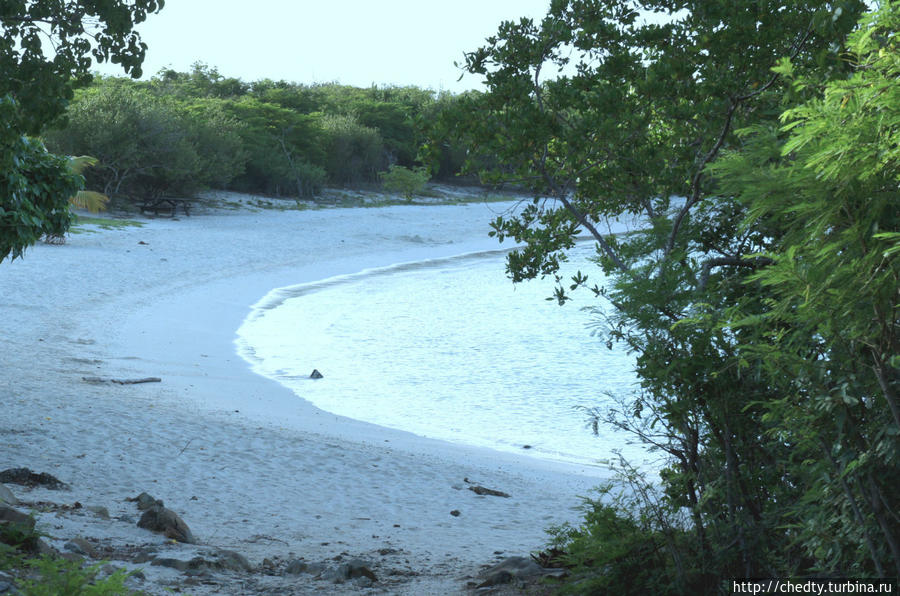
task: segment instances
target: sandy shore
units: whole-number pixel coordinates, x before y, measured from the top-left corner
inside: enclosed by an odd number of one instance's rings
[[[253,304],[274,288],[390,264],[498,248],[486,224],[510,204],[482,204],[289,211],[241,209],[201,211],[189,218],[140,220],[144,226],[72,234],[65,246],[35,245],[21,261],[0,263],[0,404],[0,469],[19,467],[51,473],[72,486],[68,492],[8,485],[19,499],[107,507],[111,522],[84,511],[40,513],[38,526],[59,546],[74,535],[120,545],[144,546],[187,558],[200,547],[226,548],[244,554],[253,565],[301,558],[314,563],[340,555],[365,558],[382,580],[367,590],[387,593],[444,594],[461,592],[483,564],[543,547],[547,526],[578,519],[578,499],[601,481],[601,471],[440,442],[336,416],[316,409],[274,382],[254,374],[234,349],[235,332]],[[134,504],[124,500],[146,490],[185,519],[202,546],[175,545],[128,522],[138,517]],[[363,588],[326,584],[309,576],[258,575],[255,579],[190,586],[191,593],[331,593]],[[184,575],[171,568],[141,566],[147,579],[139,586],[151,593],[182,584]],[[81,379],[92,376],[107,378],[161,377],[162,382],[136,385],[91,384]],[[477,495],[466,489],[465,479],[512,494],[509,499]]]

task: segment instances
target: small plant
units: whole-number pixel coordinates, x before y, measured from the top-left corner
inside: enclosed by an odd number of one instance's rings
[[[97,579],[104,562],[82,568],[81,563],[51,556],[35,556],[41,535],[31,524],[15,523],[0,524],[0,567],[18,577],[14,592],[23,596],[109,596],[133,594],[124,586],[124,582],[131,574],[122,568],[105,578]]]
[[[23,563],[38,575],[22,581],[18,587],[23,596],[55,596],[63,594],[74,596],[110,596],[132,594],[131,590],[125,587],[124,582],[130,575],[126,570],[120,569],[104,579],[96,579],[103,564],[99,563],[83,568],[77,561],[47,557],[41,557],[34,559],[26,559]]]
[[[382,180],[384,188],[388,191],[402,194],[410,202],[414,196],[423,192],[430,177],[427,167],[416,167],[411,169],[402,166],[392,165],[387,172],[382,172],[379,175]]]

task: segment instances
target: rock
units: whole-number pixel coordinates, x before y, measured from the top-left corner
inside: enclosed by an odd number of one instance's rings
[[[370,568],[369,563],[359,559],[354,559],[347,563],[344,563],[335,568],[328,568],[320,574],[321,579],[335,583],[342,583],[348,580],[360,578],[366,578],[372,582],[376,582],[377,578]]]
[[[196,540],[186,523],[173,511],[160,505],[156,505],[146,510],[137,524],[139,527],[163,534],[167,537],[185,543],[196,544]]]
[[[377,581],[377,576],[370,570],[371,563],[359,559],[355,559],[340,566],[342,567],[347,567],[347,573],[349,578],[353,579],[365,577],[369,579],[373,582]]]
[[[38,555],[54,557],[60,555],[59,551],[41,539],[36,541],[36,545],[34,550]]]
[[[494,586],[510,582],[515,578],[521,579],[543,574],[544,572],[543,568],[530,558],[518,556],[514,556],[506,559],[497,565],[489,569],[482,574],[484,581],[476,587],[478,588]]]
[[[0,474],[0,483],[8,483],[21,485],[31,487],[43,486],[52,490],[67,490],[69,486],[50,474],[44,473],[36,473],[27,468],[15,468],[3,470]]]
[[[510,498],[510,495],[504,492],[492,489],[487,488],[479,485],[472,485],[467,488],[472,491],[479,495],[497,496],[498,497]]]
[[[299,559],[295,559],[297,560],[290,561],[285,569],[285,574],[298,575],[302,573],[308,572],[309,566],[307,563]]]
[[[63,547],[67,551],[80,555],[86,556],[94,559],[98,558],[96,550],[92,544],[83,538],[77,537],[66,542]]]
[[[13,505],[19,504],[19,502],[10,489],[4,485],[0,483],[0,504]]]
[[[244,571],[248,572],[253,571],[253,567],[249,562],[246,557],[234,551],[228,550],[220,550],[216,552],[216,559],[214,564],[217,568],[235,571]]]
[[[15,524],[23,526],[25,531],[29,532],[33,531],[35,524],[35,520],[34,518],[6,505],[0,505],[0,524]]]
[[[155,556],[151,553],[146,551],[139,551],[131,561],[136,564],[140,564],[148,562],[153,560]]]
[[[183,572],[191,568],[192,562],[196,567],[203,562],[203,559],[198,557],[189,561],[185,560],[168,557],[156,557],[150,562],[151,566],[161,566],[175,569]]]
[[[155,498],[145,492],[141,492],[137,497],[127,499],[128,501],[137,502],[137,506],[139,510],[144,511],[152,507],[157,506],[164,507],[163,501]]]
[[[85,509],[93,513],[98,517],[105,520],[110,520],[109,512],[107,508],[102,506],[86,506]]]
[[[323,378],[323,375],[316,369],[314,369],[310,375],[311,380],[312,379],[319,379]]]

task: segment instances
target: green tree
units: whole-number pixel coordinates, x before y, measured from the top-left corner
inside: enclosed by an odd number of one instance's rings
[[[379,174],[383,184],[384,188],[390,192],[396,192],[401,194],[408,200],[412,200],[416,194],[421,193],[425,188],[430,176],[427,169],[423,166],[412,168],[408,168],[396,165],[391,165],[388,171]]]
[[[80,178],[71,172],[66,161],[46,154],[41,144],[23,136],[41,134],[45,127],[61,116],[73,94],[74,87],[89,81],[89,70],[93,59],[120,63],[126,72],[138,77],[146,48],[132,27],[163,6],[163,0],[45,2],[11,0],[0,3],[0,155],[0,258],[10,255],[14,258],[21,256],[25,248],[45,234],[61,235],[69,226],[68,199],[79,190]]]
[[[68,112],[68,125],[64,128],[50,131],[45,135],[48,145],[54,150],[69,154],[90,154],[99,160],[88,176],[89,180],[106,194],[146,197],[164,194],[188,196],[202,188],[213,186],[224,187],[243,170],[247,157],[241,138],[242,125],[225,110],[220,100],[206,99],[190,102],[177,100],[173,97],[161,97],[144,86],[137,86],[124,79],[107,79],[100,84],[79,92]]]
[[[782,223],[772,218],[744,227],[747,205],[727,195],[710,168],[728,151],[740,151],[743,141],[735,130],[775,121],[786,106],[815,95],[814,85],[788,93],[779,61],[789,57],[796,77],[821,82],[845,78],[852,67],[838,53],[865,6],[859,1],[739,1],[628,2],[615,0],[554,0],[543,21],[505,22],[485,46],[467,55],[467,69],[486,78],[488,93],[464,97],[442,125],[470,142],[471,156],[495,155],[503,167],[482,174],[490,179],[520,181],[540,197],[518,214],[496,219],[493,234],[526,244],[509,255],[508,270],[513,281],[554,274],[582,229],[593,236],[608,283],[591,286],[585,273],[559,282],[555,297],[562,303],[577,286],[590,287],[611,306],[602,312],[610,341],[624,342],[635,353],[640,387],[620,407],[595,411],[594,416],[632,431],[665,456],[660,496],[652,498],[647,541],[666,538],[666,584],[681,592],[712,591],[720,578],[854,571],[876,574],[873,558],[831,557],[831,543],[814,550],[797,527],[835,514],[835,502],[818,506],[804,484],[810,477],[795,458],[794,443],[778,432],[771,406],[786,398],[784,383],[773,383],[767,363],[745,349],[784,329],[724,324],[739,307],[742,319],[759,320],[771,307],[770,287],[752,275],[771,266]],[[608,217],[641,216],[642,229],[619,237],[603,233]],[[845,547],[862,531],[846,524],[823,529],[826,538]],[[674,524],[682,509],[690,514],[689,525]],[[680,531],[690,532],[690,542],[677,538]],[[873,508],[870,527],[878,527]]]
[[[54,150],[68,154],[89,154],[97,158],[99,162],[89,174],[99,190],[108,195],[125,195],[148,196],[163,193],[187,193],[194,190],[200,168],[200,159],[190,136],[190,125],[173,103],[156,97],[149,92],[130,85],[125,81],[108,80],[101,85],[82,91],[68,112],[67,127],[45,134],[47,141]]]
[[[319,124],[324,133],[327,159],[325,164],[330,180],[336,184],[347,185],[357,185],[364,182],[375,182],[378,171],[382,169],[384,161],[383,144],[381,136],[375,129],[362,125],[355,117],[332,114],[319,115]]]
[[[315,118],[304,114],[247,96],[223,105],[226,110],[242,123],[241,137],[248,156],[245,173],[234,182],[238,187],[247,190],[278,195],[291,195],[301,198],[309,197],[318,192],[325,180],[325,169],[320,165],[324,160],[324,136]]]
[[[781,129],[768,125],[744,129],[745,148],[729,155],[713,169],[723,192],[747,207],[745,227],[780,231],[763,256],[771,262],[747,280],[766,289],[767,306],[760,316],[746,316],[739,302],[724,326],[756,332],[755,341],[741,347],[747,361],[760,361],[770,383],[779,387],[781,398],[765,405],[770,436],[793,445],[794,457],[807,463],[795,471],[807,493],[790,509],[798,524],[798,540],[828,568],[852,574],[874,569],[879,576],[900,576],[900,503],[892,480],[900,475],[900,317],[900,139],[900,41],[900,3],[890,2],[865,20],[850,38],[847,59],[853,66],[852,75],[822,85],[808,77],[795,77],[789,60],[776,69],[791,80],[796,94],[814,93],[814,97],[783,113]]]

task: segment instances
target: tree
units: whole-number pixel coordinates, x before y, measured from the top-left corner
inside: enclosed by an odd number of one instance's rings
[[[108,195],[137,195],[146,196],[165,192],[183,194],[194,189],[200,173],[200,160],[190,134],[190,124],[174,104],[158,98],[148,92],[111,79],[102,85],[81,92],[69,111],[67,127],[61,130],[50,132],[45,136],[53,149],[68,154],[91,154],[100,161],[90,174],[101,191]]]
[[[624,342],[635,354],[640,385],[622,408],[596,411],[595,416],[633,431],[667,458],[661,477],[662,495],[654,503],[647,528],[666,539],[668,584],[684,592],[711,590],[718,578],[787,575],[817,571],[873,573],[892,555],[861,559],[846,550],[860,530],[848,523],[829,525],[816,549],[796,527],[815,527],[817,519],[841,519],[826,496],[807,493],[808,474],[794,458],[794,444],[773,415],[773,406],[786,398],[785,383],[774,383],[765,359],[746,349],[786,330],[773,322],[765,328],[725,323],[739,310],[743,319],[757,321],[771,308],[771,287],[753,275],[772,264],[784,222],[772,217],[741,227],[749,206],[728,193],[711,168],[727,151],[740,152],[744,142],[734,131],[774,121],[784,109],[816,94],[814,84],[788,94],[779,61],[789,57],[795,76],[811,81],[841,80],[851,69],[838,52],[865,6],[858,1],[683,1],[555,0],[543,21],[505,22],[485,46],[467,55],[467,70],[485,77],[489,92],[464,98],[442,125],[471,140],[471,155],[495,155],[505,168],[482,174],[529,185],[537,198],[518,214],[496,219],[493,232],[501,241],[510,236],[526,246],[509,254],[508,271],[514,281],[554,274],[583,229],[597,242],[597,260],[610,281],[590,287],[612,307],[602,312],[610,341]],[[643,229],[619,237],[603,233],[605,219],[623,215],[640,215]],[[557,299],[564,304],[569,291],[591,284],[580,271],[571,281],[558,278]],[[683,509],[691,514],[689,526],[671,523]],[[895,514],[890,499],[881,504],[883,520]],[[876,528],[877,499],[868,514]],[[645,20],[647,12],[663,18]]]
[[[70,154],[86,153],[99,159],[88,179],[106,194],[139,196],[172,195],[189,196],[199,189],[210,186],[224,187],[243,170],[247,157],[240,134],[243,126],[226,112],[220,100],[206,99],[189,103],[154,94],[151,89],[130,84],[127,80],[107,79],[101,83],[78,93],[68,112],[68,124],[65,128],[48,131],[45,137],[51,149]]]
[[[741,348],[747,358],[762,362],[770,383],[780,386],[781,399],[766,405],[771,434],[794,445],[794,457],[808,462],[799,472],[808,499],[821,502],[816,515],[799,515],[798,537],[810,552],[824,554],[830,565],[850,571],[874,568],[879,576],[900,575],[900,501],[890,479],[900,476],[900,306],[897,291],[900,286],[900,78],[900,3],[892,2],[864,20],[850,38],[847,59],[853,67],[852,75],[825,83],[795,75],[789,60],[777,67],[799,94],[814,89],[815,96],[784,112],[780,129],[765,124],[743,130],[744,149],[730,154],[713,168],[723,192],[747,206],[746,226],[780,230],[764,257],[771,262],[747,280],[766,289],[768,303],[761,316],[747,317],[739,303],[724,324],[733,329],[746,328],[757,333],[757,340]]]
[[[247,190],[280,195],[288,194],[301,198],[312,196],[324,183],[326,171],[319,165],[324,159],[322,146],[324,136],[314,117],[307,115],[250,97],[243,97],[238,100],[223,104],[224,109],[242,123],[241,137],[248,156],[245,173],[235,181],[238,186]]]
[[[355,185],[365,182],[374,182],[377,178],[377,172],[382,169],[384,159],[382,138],[377,130],[363,125],[354,117],[332,114],[325,114],[319,116],[319,124],[324,132],[327,158],[326,167],[330,180],[335,183],[345,185]]]
[[[379,174],[382,180],[384,188],[390,192],[394,192],[401,193],[407,200],[411,201],[415,195],[422,192],[425,188],[430,177],[426,167],[422,166],[410,169],[402,166],[392,165],[388,171]]]
[[[77,192],[80,179],[69,170],[66,160],[47,155],[40,143],[27,139],[23,135],[40,135],[47,125],[60,118],[73,94],[74,87],[87,81],[92,60],[118,62],[127,73],[138,76],[146,47],[132,27],[163,6],[163,0],[114,0],[107,2],[32,2],[24,0],[0,1],[0,116],[0,179],[3,185],[0,204],[0,257],[19,257],[27,247],[43,235],[64,233],[69,224],[68,198]],[[49,47],[54,48],[51,56],[44,53]]]

